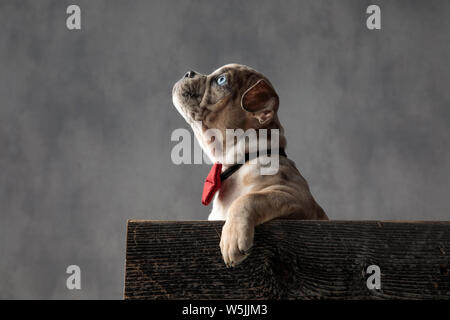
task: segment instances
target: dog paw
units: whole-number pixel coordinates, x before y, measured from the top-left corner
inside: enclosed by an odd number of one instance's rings
[[[221,251],[225,264],[229,267],[234,267],[245,259],[248,255],[253,244],[254,230],[254,226],[248,219],[240,217],[233,216],[228,218],[223,226],[220,244]]]

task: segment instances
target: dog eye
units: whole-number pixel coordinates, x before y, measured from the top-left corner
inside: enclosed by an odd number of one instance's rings
[[[223,75],[219,76],[216,80],[216,83],[220,86],[222,86],[226,84],[227,80],[225,75]]]

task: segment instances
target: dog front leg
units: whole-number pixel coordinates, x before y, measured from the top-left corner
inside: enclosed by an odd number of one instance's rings
[[[223,259],[227,267],[232,267],[244,260],[253,244],[254,229],[255,227],[253,210],[251,205],[252,199],[249,195],[245,195],[234,201],[228,210],[226,220],[222,230],[220,245]]]
[[[242,196],[234,201],[228,210],[226,221],[223,227],[220,244],[222,254],[225,264],[229,267],[235,266],[244,260],[247,256],[253,244],[254,232],[255,226],[278,217],[286,216],[300,209],[290,194],[280,191],[269,190],[271,191],[263,191],[252,193]]]

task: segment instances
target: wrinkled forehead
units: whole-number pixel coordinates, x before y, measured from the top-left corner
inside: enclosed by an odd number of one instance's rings
[[[221,67],[211,73],[208,77],[214,78],[222,74],[226,74],[230,76],[231,80],[235,82],[239,82],[240,85],[251,84],[262,78],[267,79],[261,74],[255,70],[247,66],[238,64],[229,64]]]
[[[238,64],[228,64],[216,69],[213,73],[212,71],[211,75],[217,75],[228,72],[236,73],[243,72],[252,72],[257,73],[255,70],[247,66]]]

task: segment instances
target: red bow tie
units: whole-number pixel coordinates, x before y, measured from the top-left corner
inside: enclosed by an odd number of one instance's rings
[[[205,181],[203,189],[202,198],[202,204],[206,206],[210,203],[213,198],[215,193],[220,189],[221,185],[221,176],[220,178],[222,168],[222,164],[220,163],[215,163],[212,167]]]
[[[222,164],[217,162],[212,167],[205,181],[203,189],[202,198],[202,204],[206,206],[210,203],[214,196],[214,195],[221,187],[222,182],[224,181],[240,168],[243,164],[235,164],[229,167],[221,173],[222,168]],[[259,157],[259,151],[251,154],[246,153],[244,157],[246,161]],[[287,157],[287,156],[283,148],[280,148],[278,154],[282,156]],[[271,155],[271,151],[270,149],[266,151],[266,154]]]

